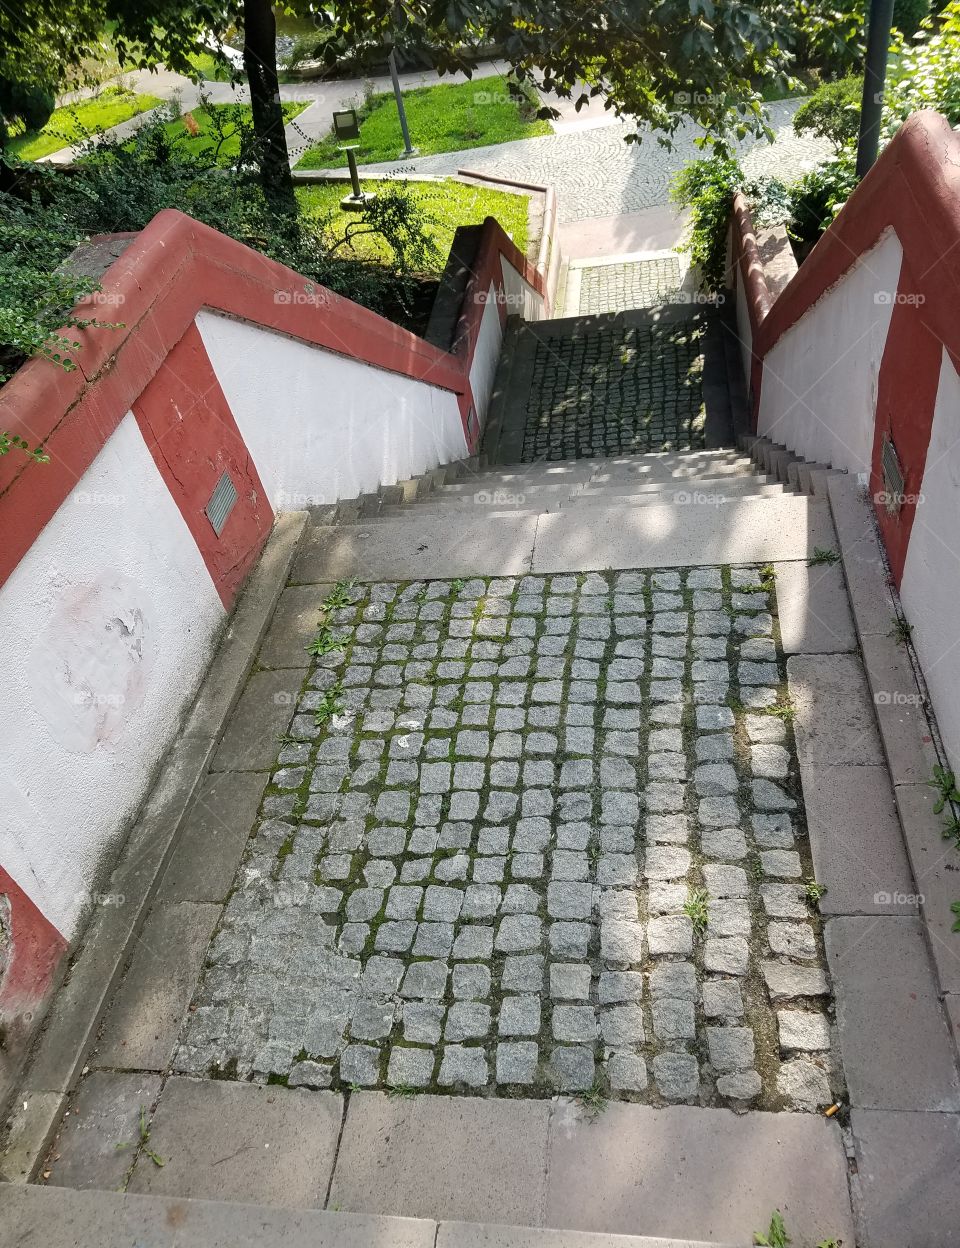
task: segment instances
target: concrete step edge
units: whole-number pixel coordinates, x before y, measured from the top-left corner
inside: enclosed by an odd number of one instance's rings
[[[103,1248],[125,1248],[132,1243],[170,1243],[172,1226],[177,1248],[223,1248],[228,1244],[243,1248],[256,1244],[258,1248],[367,1248],[375,1243],[378,1248],[481,1248],[482,1244],[515,1248],[738,1248],[731,1244],[693,1240],[474,1223],[316,1209],[304,1209],[86,1189],[0,1184],[0,1215],[13,1243],[43,1243],[46,1248],[64,1248],[81,1242]]]

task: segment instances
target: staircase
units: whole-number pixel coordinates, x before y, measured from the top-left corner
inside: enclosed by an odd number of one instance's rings
[[[89,1128],[90,1148],[70,1153],[70,1122],[48,1150],[49,1135],[19,1173],[50,1186],[0,1184],[0,1219],[17,1243],[124,1245],[144,1241],[184,1248],[381,1245],[385,1248],[698,1248],[743,1245],[781,1207],[800,1246],[834,1232],[853,1245],[844,1151],[835,1125],[816,1113],[771,1111],[818,1108],[784,1100],[724,1103],[616,1100],[597,1118],[565,1094],[542,1099],[483,1094],[458,1085],[452,1095],[397,1096],[378,1086],[339,1085],[334,1092],[187,1077],[201,1072],[174,1065],[175,1021],[163,1063],[106,1060],[87,1053],[90,1108],[81,1104],[79,1129]],[[509,326],[481,455],[312,512],[284,592],[295,608],[277,610],[282,661],[261,659],[255,678],[272,681],[270,703],[287,711],[252,708],[250,684],[237,712],[262,739],[286,728],[307,674],[303,646],[316,629],[316,608],[335,581],[395,582],[656,569],[666,584],[681,583],[670,570],[797,562],[835,541],[820,465],[802,466],[781,448],[746,435],[738,353],[719,312],[677,305],[605,315]],[[144,1027],[164,1031],[197,999],[189,965],[167,1000],[143,999]],[[140,1131],[136,1167],[118,1180],[115,1148],[131,1138]],[[221,897],[189,892],[187,907],[212,910]],[[150,1128],[130,1126],[141,1103],[150,1102]],[[238,779],[252,779],[247,763],[235,766]],[[99,1099],[90,1090],[98,1077],[107,1090]],[[125,989],[140,1001],[132,971]]]

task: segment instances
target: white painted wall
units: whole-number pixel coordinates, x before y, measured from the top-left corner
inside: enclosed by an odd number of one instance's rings
[[[195,321],[221,386],[275,511],[286,510],[348,498],[413,476],[466,455],[466,444],[456,396],[452,392],[368,365],[254,325],[202,310]]]
[[[482,429],[484,426],[501,351],[503,334],[497,302],[498,289],[492,282],[486,297],[473,359],[470,366],[469,377],[476,413]]]
[[[952,768],[960,775],[960,617],[958,613],[958,591],[960,587],[960,561],[955,540],[960,532],[960,378],[944,350],[931,435],[921,487],[921,499],[916,507],[900,591],[906,617],[913,626],[913,639],[930,693]]]
[[[0,770],[0,862],[67,940],[75,936],[88,904],[85,894],[96,886],[127,821],[143,799],[153,774],[205,669],[210,645],[226,614],[194,540],[157,469],[130,412],[0,590],[0,627],[5,657],[0,669],[0,739],[3,743],[3,766]]]
[[[878,376],[899,279],[902,256],[900,241],[891,229],[777,342],[764,361],[758,432],[811,460],[856,472],[868,471],[872,452]]]
[[[520,315],[524,320],[533,321],[543,319],[545,315],[545,306],[543,297],[531,286],[517,269],[501,254],[500,259],[504,294],[506,299],[508,315]],[[559,244],[555,242],[555,247],[559,250]]]

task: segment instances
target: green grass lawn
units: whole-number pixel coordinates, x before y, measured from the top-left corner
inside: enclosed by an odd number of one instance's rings
[[[549,122],[534,119],[534,105],[521,109],[509,94],[506,81],[497,75],[459,84],[442,84],[403,92],[412,144],[424,155],[495,144],[552,133]],[[358,159],[361,164],[396,160],[404,148],[395,100],[391,92],[375,94],[361,112],[361,140]],[[331,137],[308,150],[299,164],[299,169],[345,167],[346,160]]]
[[[457,226],[481,223],[486,216],[494,216],[521,251],[525,251],[528,239],[528,199],[527,195],[485,189],[450,180],[439,183],[410,183],[411,191],[431,221],[427,231],[439,250],[436,272],[442,272]],[[339,201],[351,190],[346,182],[297,188],[296,194],[303,208],[311,215],[322,217],[334,212],[329,231],[331,238],[341,237],[347,224],[358,219],[357,214],[342,212]],[[369,234],[356,239],[352,250],[342,248],[338,254],[345,257],[389,259],[389,247],[383,240]],[[367,191],[376,190],[379,184],[374,181],[365,181],[360,184]]]
[[[250,105],[222,105],[194,108],[182,116],[167,123],[166,130],[170,138],[182,138],[185,134],[190,135],[190,146],[196,152],[205,151],[213,146],[216,140],[213,130],[212,112],[229,115],[234,108],[240,108],[245,119],[250,122],[252,115]],[[228,164],[239,152],[239,140],[234,123],[228,120],[224,130],[227,136],[220,150],[218,163]],[[285,121],[289,122],[308,106],[308,102],[285,102],[282,107]],[[193,133],[184,118],[191,117],[197,128],[197,133]]]
[[[161,99],[148,94],[136,94],[111,86],[95,97],[80,101],[75,105],[57,109],[40,131],[15,135],[9,142],[9,149],[22,160],[34,160],[83,140],[89,132],[107,129],[162,103]]]
[[[231,81],[231,76],[229,67],[225,65],[210,52],[191,54],[188,58],[198,77],[206,81]]]

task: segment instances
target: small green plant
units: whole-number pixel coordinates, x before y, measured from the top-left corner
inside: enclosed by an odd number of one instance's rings
[[[943,835],[945,839],[953,839],[960,849],[960,817],[957,813],[957,808],[960,804],[960,791],[957,786],[954,774],[950,769],[935,764],[933,771],[933,778],[926,783],[937,790],[937,796],[933,808],[935,814],[944,814]]]
[[[30,459],[38,463],[48,463],[51,457],[44,450],[42,446],[30,447],[28,441],[19,436],[8,431],[0,431],[0,456],[7,455],[12,449],[20,450]]]
[[[895,640],[898,644],[905,645],[910,641],[913,630],[913,625],[908,623],[904,618],[898,616],[894,620],[888,634],[889,637]]]
[[[817,906],[821,897],[825,895],[827,891],[827,887],[819,883],[812,877],[804,880],[803,884],[806,898],[808,903],[812,906]]]
[[[322,609],[329,611],[340,609],[351,605],[353,592],[356,587],[356,579],[338,581],[334,588],[322,604]]]
[[[409,1099],[414,1097],[419,1094],[419,1089],[415,1087],[401,1083],[388,1085],[387,1090],[388,1097],[392,1098]]]
[[[305,648],[312,655],[320,657],[342,648],[342,643],[325,624]]]
[[[935,765],[933,769],[933,778],[926,783],[937,790],[938,795],[934,805],[934,812],[938,814],[942,813],[948,803],[955,802],[960,803],[960,796],[953,771],[940,765]]]
[[[795,713],[794,708],[786,696],[780,695],[774,703],[767,707],[763,708],[763,713],[780,718],[785,723],[793,721]]]
[[[576,1100],[584,1109],[590,1118],[594,1119],[606,1111],[609,1101],[605,1088],[599,1078],[595,1078],[590,1087],[582,1091],[577,1095]]]
[[[415,596],[416,601],[422,603],[426,601],[428,596],[428,586],[424,584],[418,591]]]
[[[341,698],[343,690],[342,683],[338,682],[324,693],[323,697],[314,712],[315,727],[321,727],[335,715],[340,713],[343,709]]]
[[[955,918],[951,930],[952,932],[956,933],[960,932],[960,900],[959,900],[952,903],[950,908]]]
[[[451,584],[452,591],[456,596],[461,592],[464,587],[466,582],[461,578],[455,578]]]
[[[165,1165],[165,1159],[149,1148],[150,1130],[147,1124],[145,1107],[141,1105],[139,1110],[138,1131],[138,1138],[134,1141],[127,1141],[119,1142],[115,1146],[118,1151],[129,1148],[140,1149],[153,1162],[156,1167],[161,1168]]]
[[[782,1215],[777,1209],[771,1216],[770,1224],[766,1233],[755,1232],[753,1238],[754,1245],[761,1246],[765,1248],[786,1248],[792,1241],[787,1231]]]
[[[700,935],[705,931],[708,919],[708,905],[709,895],[706,889],[700,888],[694,888],[690,893],[683,907],[685,913],[690,919],[695,932]]]
[[[758,594],[765,594],[770,592],[774,588],[775,580],[775,571],[772,565],[766,564],[760,570],[760,581],[755,585],[749,585],[741,587],[740,592]]]
[[[839,562],[840,556],[838,552],[829,548],[815,547],[813,555],[808,561],[808,566],[829,565]]]

